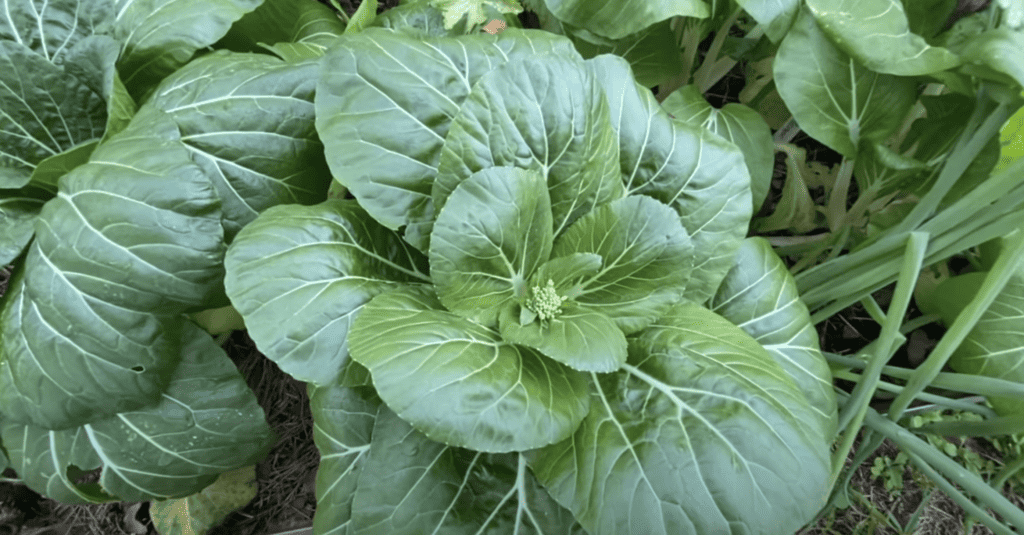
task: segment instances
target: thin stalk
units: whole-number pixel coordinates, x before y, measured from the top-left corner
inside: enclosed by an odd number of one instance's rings
[[[737,8],[728,19],[726,19],[716,33],[701,65],[694,74],[693,78],[695,83],[702,94],[706,92],[717,80],[708,84],[708,80],[713,64],[717,60],[730,29],[742,12],[742,8]]]
[[[929,387],[988,397],[1024,397],[1024,384],[1012,381],[970,374],[964,374],[945,372],[940,372],[933,380]],[[861,359],[844,356],[828,352],[822,352],[827,361],[831,364],[852,369],[865,369],[868,363]],[[899,379],[907,380],[915,371],[894,366],[885,366],[882,370],[885,375]]]
[[[903,260],[903,265],[891,303],[882,328],[874,354],[870,357],[861,379],[854,388],[849,400],[840,412],[838,429],[842,429],[844,434],[841,445],[833,457],[833,471],[829,486],[834,486],[840,474],[840,470],[852,447],[854,439],[861,428],[871,400],[880,380],[882,371],[890,355],[889,350],[896,339],[920,271],[928,238],[927,234],[914,232],[910,234]]]
[[[1011,247],[1003,249],[978,292],[962,312],[929,355],[909,379],[905,389],[892,403],[888,415],[893,421],[897,421],[916,395],[929,385],[970,332],[974,326],[1005,286],[1024,257],[1024,240],[1020,240]]]
[[[986,417],[997,417],[996,413],[987,407],[978,404],[929,393],[923,391],[914,399],[929,403],[931,408],[914,407],[913,410],[933,410],[939,408],[970,412]],[[863,375],[844,370],[832,372],[834,378],[857,382],[863,380]],[[880,380],[877,384],[879,390],[898,394],[903,391],[905,387]]]

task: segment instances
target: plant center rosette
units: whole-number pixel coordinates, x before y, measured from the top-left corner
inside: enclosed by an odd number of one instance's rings
[[[269,209],[241,231],[227,252],[225,288],[261,351],[294,377],[309,382],[321,453],[316,525],[386,526],[389,533],[417,532],[423,511],[442,512],[427,521],[448,530],[533,524],[536,532],[645,533],[725,533],[744,523],[751,532],[790,533],[811,519],[827,499],[835,405],[829,372],[791,276],[764,240],[744,240],[751,215],[750,181],[740,150],[706,130],[675,122],[633,78],[628,63],[612,55],[583,60],[563,37],[536,31],[510,29],[497,36],[411,37],[392,30],[370,29],[341,41],[324,56],[316,98],[317,127],[334,177],[356,197],[312,206],[282,205]]]

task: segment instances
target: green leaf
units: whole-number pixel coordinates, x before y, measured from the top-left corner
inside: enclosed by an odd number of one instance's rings
[[[314,206],[280,205],[267,210],[240,232],[225,256],[225,288],[234,306],[243,317],[250,335],[259,349],[285,372],[302,381],[323,385],[334,382],[348,358],[348,334],[353,320],[372,297],[396,286],[399,282],[426,279],[427,268],[424,256],[409,247],[395,234],[374,222],[354,200],[332,200]]]
[[[428,2],[421,1],[402,5],[386,10],[377,17],[374,24],[394,31],[424,37],[456,36],[455,32],[445,28],[444,21],[444,15],[436,8]]]
[[[571,254],[550,259],[539,267],[533,277],[535,282],[540,283],[552,280],[556,289],[560,295],[569,295],[574,298],[579,292],[581,279],[596,275],[601,269],[603,262],[602,256],[594,253],[571,253]],[[518,299],[524,295],[517,295]]]
[[[433,441],[486,452],[523,451],[560,441],[572,434],[590,407],[584,376],[527,348],[507,344],[493,330],[446,311],[431,291],[423,287],[406,286],[374,297],[355,320],[349,339],[352,358],[370,370],[375,388],[388,407]]]
[[[947,49],[940,47],[932,47],[919,35],[911,33],[907,15],[901,2],[893,0],[807,0],[806,4],[820,28],[842,52],[851,56],[861,65],[874,72],[904,76],[925,75],[954,68],[960,64],[959,58]]]
[[[799,234],[807,233],[819,226],[818,214],[815,202],[811,197],[808,188],[808,181],[805,173],[809,172],[806,160],[806,150],[790,144],[784,144],[779,147],[786,155],[786,164],[787,172],[781,198],[776,206],[775,211],[769,216],[755,221],[755,227],[758,232],[769,232],[786,229],[791,230]]]
[[[14,191],[6,191],[0,199],[0,267],[10,264],[22,253],[34,234],[34,223],[45,202],[51,198],[49,192],[30,187]]]
[[[799,11],[801,4],[800,0],[736,0],[738,5],[761,25],[765,28],[765,34],[772,42],[777,43],[784,37],[791,27]]]
[[[46,158],[38,163],[31,176],[31,183],[36,186],[48,189],[56,193],[58,180],[75,168],[87,162],[100,141],[99,139],[93,139],[60,153]]]
[[[566,306],[557,316],[546,322],[533,321],[523,324],[520,320],[520,313],[525,307],[513,303],[502,311],[499,319],[501,336],[507,342],[533,348],[550,358],[576,370],[604,373],[618,370],[626,360],[626,337],[612,320],[603,314],[573,305]]]
[[[831,371],[820,350],[817,333],[806,306],[800,299],[794,278],[767,240],[758,237],[746,239],[736,255],[733,266],[709,304],[711,310],[736,325],[762,345],[796,383],[809,401],[809,406],[821,424],[821,435],[830,439],[835,435],[838,421],[836,396],[833,390]]]
[[[224,247],[219,198],[209,181],[190,158],[171,119],[158,110],[144,107],[125,131],[100,144],[89,162],[61,178],[59,195],[45,204],[35,223],[36,237],[16,281],[9,287],[0,319],[4,343],[0,369],[0,403],[8,420],[58,430],[145,405],[158,399],[180,358],[180,344],[185,309],[209,303],[220,291]]]
[[[1024,332],[1021,328],[1024,306],[1024,269],[1018,269],[1002,291],[995,299],[951,357],[948,364],[957,372],[996,378],[1024,384],[1024,368],[1021,364],[1024,359]],[[939,297],[937,304],[945,322],[950,325],[964,304],[974,297],[984,277],[984,273],[972,273],[978,277],[963,276],[951,278],[939,285],[935,292]],[[988,401],[999,416],[1010,416],[1024,414],[1024,401],[1018,398],[990,397]],[[952,296],[961,296],[959,303],[952,302]],[[1020,239],[1019,233],[1014,237],[1003,239]]]
[[[181,361],[159,399],[146,406],[68,429],[52,431],[36,426],[9,422],[6,410],[2,430],[3,442],[15,468],[29,487],[53,499],[67,503],[96,503],[106,501],[137,501],[183,497],[198,492],[217,479],[218,474],[260,462],[277,439],[265,422],[263,410],[233,363],[208,335],[193,325],[186,325],[180,335]],[[76,475],[102,466],[99,483],[75,483]]]
[[[360,473],[354,499],[352,520],[348,532],[353,534],[386,533],[390,535],[414,535],[424,533],[442,533],[446,535],[471,535],[481,533],[562,534],[581,535],[585,533],[569,512],[552,500],[529,471],[521,454],[489,454],[460,449],[431,441],[383,406],[377,416],[368,456]]]
[[[676,119],[692,125],[705,128],[731,142],[743,151],[745,163],[750,174],[753,205],[753,213],[758,213],[770,190],[774,167],[775,145],[770,128],[758,112],[742,104],[730,103],[717,109],[709,105],[695,85],[687,85],[672,93],[662,102],[663,108]]]
[[[215,48],[225,48],[239,52],[262,52],[262,45],[286,45],[320,43],[331,41],[344,33],[345,26],[334,11],[326,5],[315,0],[264,0],[260,6],[243,16],[231,26],[225,37],[218,42]]]
[[[706,4],[701,0],[543,0],[546,6],[559,20],[611,39],[619,39],[638,32],[658,22],[674,17],[685,17],[706,18],[710,13]]]
[[[117,0],[114,7],[116,15],[113,21],[112,36],[124,45],[118,65],[125,85],[137,101],[163,78],[189,61],[197,50],[213,44],[226,35],[232,24],[259,6],[264,0]]]
[[[121,43],[105,35],[94,35],[86,38],[76,44],[69,53],[64,67],[67,72],[76,76],[91,88],[94,93],[102,96],[106,103],[107,113],[105,131],[102,138],[105,140],[127,127],[137,110],[136,103],[128,93],[122,82],[116,66],[121,50]]]
[[[694,247],[677,214],[668,206],[647,196],[636,195],[614,201],[599,207],[578,220],[555,242],[552,257],[566,256],[573,253],[596,253],[604,259],[600,271],[583,279],[578,285],[579,290],[569,295],[583,308],[611,318],[626,335],[640,331],[662,315],[683,296],[691,274]]]
[[[324,57],[315,99],[316,124],[332,173],[376,220],[389,229],[396,230],[404,225],[420,222],[406,229],[405,238],[422,251],[426,252],[430,224],[435,216],[431,198],[431,187],[436,174],[442,144],[452,121],[473,85],[482,75],[508,59],[554,51],[560,54],[574,54],[571,43],[562,37],[535,30],[523,31],[508,30],[496,36],[487,35],[425,39],[421,36],[407,36],[392,30],[368,28],[356,35],[343,37]]]
[[[320,387],[308,386],[313,422],[313,438],[321,456],[316,478],[316,493],[317,501],[313,525],[315,532],[322,535],[346,535],[351,533],[352,507],[358,480],[368,458],[372,436],[378,411],[387,411],[371,388],[348,388],[335,385]]]
[[[1006,124],[1002,128],[1000,134],[1000,155],[999,162],[993,170],[993,174],[997,173],[1007,168],[1018,160],[1024,158],[1024,107],[1020,107],[1015,114],[1008,119]]]
[[[574,221],[598,205],[622,197],[623,190],[617,165],[618,155],[614,131],[610,127],[607,105],[598,84],[578,56],[533,58],[510,61],[481,77],[463,104],[447,135],[432,192],[434,208],[443,209],[451,192],[472,174],[488,167],[507,166],[535,170],[543,176],[550,194],[555,236],[559,235]]]
[[[861,140],[883,141],[897,128],[916,99],[916,82],[912,79],[877,73],[865,68],[853,58],[834,46],[809,12],[804,9],[781,44],[775,60],[774,72],[777,89],[799,126],[811,136],[848,158],[854,158]]]
[[[220,475],[215,482],[198,493],[182,498],[171,500],[157,500],[150,503],[149,512],[154,526],[161,535],[205,535],[213,527],[223,522],[232,512],[245,506],[256,496],[257,491],[256,476],[254,466],[246,466]]]
[[[151,104],[169,114],[180,129],[183,142],[195,161],[210,178],[223,202],[225,236],[229,243],[241,229],[268,208],[280,204],[313,204],[324,200],[331,178],[315,129],[313,100],[319,66],[316,62],[288,63],[264,54],[247,54],[219,51],[197,59],[167,78],[153,94]]]
[[[376,17],[377,5],[377,0],[365,0],[360,3],[356,11],[347,24],[345,30],[345,34],[350,34],[357,33],[372,25]]]
[[[0,10],[5,14],[0,19],[0,40],[13,42],[27,47],[53,64],[63,64],[67,53],[81,40],[102,31],[101,26],[113,15],[111,2],[103,0],[0,0]]]
[[[665,20],[630,35],[602,44],[595,43],[576,35],[571,28],[567,28],[566,35],[571,38],[577,50],[586,60],[604,54],[612,54],[620,56],[627,60],[638,83],[646,87],[654,87],[679,74],[682,67],[682,55],[676,43],[676,37],[671,28],[671,20]]]
[[[630,341],[628,365],[615,374],[593,375],[591,410],[571,439],[525,454],[537,478],[556,500],[571,511],[589,534],[660,533],[687,535],[737,532],[792,533],[812,520],[828,499],[830,473],[829,442],[820,434],[817,417],[799,388],[765,349],[736,326],[708,310],[687,302],[679,305],[657,323]]]
[[[1021,58],[1021,50],[1024,50],[1024,33],[1004,27],[986,31],[978,35],[970,37],[961,46],[959,52],[965,61],[985,66],[1010,77],[1018,84],[1015,93],[1024,85],[1024,62]]]
[[[931,39],[943,31],[950,17],[954,12],[958,4],[957,0],[919,0],[905,3],[902,7],[906,12],[906,19],[909,24],[909,31],[926,39]],[[912,36],[907,39],[912,41]]]
[[[672,120],[647,89],[637,85],[629,76],[629,67],[622,58],[606,55],[587,61],[602,85],[611,109],[612,124],[618,135],[620,150],[620,170],[628,195],[642,194],[652,197],[674,208],[693,243],[693,267],[686,289],[686,298],[699,303],[707,301],[731,266],[731,258],[747,233],[752,207],[749,175],[740,149],[711,132]]]
[[[450,196],[450,202],[439,214],[432,233],[430,249],[430,271],[438,296],[447,309],[461,316],[489,326],[496,326],[498,314],[513,298],[515,286],[530,278],[539,265],[548,259],[552,246],[552,215],[551,204],[544,179],[537,172],[507,167],[495,167],[478,172],[460,184]]]
[[[910,186],[913,179],[926,170],[926,165],[917,159],[895,152],[883,143],[875,142],[863,147],[855,162],[854,175],[860,192],[866,192],[870,190],[875,197],[881,197]]]
[[[27,185],[35,167],[45,159],[102,136],[106,118],[105,100],[82,81],[21,44],[10,41],[0,41],[0,109],[4,110],[0,118],[0,189],[16,189]]]

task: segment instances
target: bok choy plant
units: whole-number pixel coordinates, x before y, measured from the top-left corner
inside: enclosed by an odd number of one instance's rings
[[[390,533],[472,530],[613,533],[657,531],[715,533],[746,526],[751,532],[790,533],[812,518],[828,497],[829,451],[837,417],[829,372],[792,278],[764,240],[745,238],[752,208],[749,174],[738,148],[708,131],[671,120],[621,58],[604,54],[584,61],[566,39],[542,32],[510,29],[495,36],[432,37],[372,28],[340,40],[325,54],[315,99],[317,129],[334,176],[356,197],[312,206],[282,205],[268,209],[240,232],[226,254],[226,290],[260,349],[286,372],[309,383],[318,441],[325,458],[318,475],[317,532],[375,529]]]

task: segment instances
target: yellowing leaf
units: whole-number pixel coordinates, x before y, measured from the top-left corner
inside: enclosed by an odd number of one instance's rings
[[[221,522],[232,512],[246,505],[255,497],[257,489],[254,466],[250,465],[230,472],[222,473],[215,482],[198,493],[179,499],[153,501],[150,505],[150,515],[157,531],[162,535],[204,535],[213,527]]]
[[[432,0],[432,5],[444,14],[444,27],[450,31],[464,16],[468,16],[467,27],[472,27],[484,23],[487,19],[484,6],[488,6],[500,13],[520,13],[523,9],[517,0]]]

